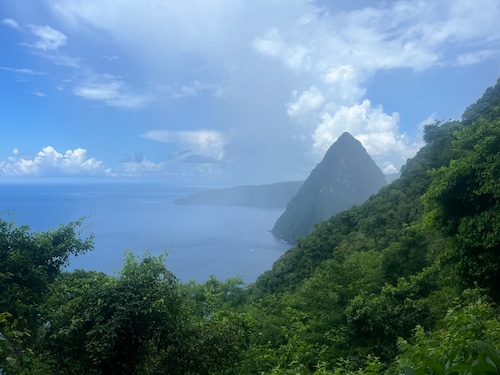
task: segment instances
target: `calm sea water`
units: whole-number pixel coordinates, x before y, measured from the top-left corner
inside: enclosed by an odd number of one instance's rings
[[[102,271],[111,274],[121,269],[126,248],[139,255],[147,248],[154,256],[168,250],[167,266],[181,281],[195,280],[203,283],[211,274],[222,280],[239,274],[246,283],[253,282],[263,272],[270,269],[272,265],[290,246],[272,237],[269,231],[283,210],[270,210],[239,207],[203,206],[179,206],[174,203],[177,198],[182,198],[199,189],[147,183],[143,184],[135,183],[27,183],[23,184],[5,183],[0,185],[0,211],[4,220],[11,220],[4,212],[10,211],[19,225],[29,225],[32,230],[43,230],[52,229],[87,215],[86,223],[91,227],[87,230],[95,235],[94,251],[71,259],[69,269],[79,268]]]

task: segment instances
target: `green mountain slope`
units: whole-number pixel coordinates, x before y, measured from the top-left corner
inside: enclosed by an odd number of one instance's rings
[[[273,335],[271,346],[283,357],[287,353],[312,373],[318,364],[322,364],[318,374],[345,373],[332,371],[342,365],[346,372],[364,368],[370,373],[401,373],[403,363],[424,373],[447,373],[444,369],[452,363],[461,364],[463,373],[472,373],[471,365],[485,362],[473,340],[489,341],[498,352],[499,334],[498,312],[487,301],[500,301],[500,158],[500,113],[495,109],[500,99],[500,89],[498,84],[466,111],[475,115],[472,121],[436,124],[426,127],[424,137],[427,143],[402,169],[401,177],[362,204],[318,224],[310,235],[300,240],[251,286],[250,292],[270,321],[268,327],[281,326],[280,332]],[[370,355],[380,359],[379,368]],[[429,372],[441,366],[444,372]],[[281,356],[273,365],[282,366]],[[371,365],[379,369],[374,372],[368,371]],[[300,373],[299,366],[293,365],[294,370]]]
[[[298,240],[297,244],[280,258],[273,266],[271,270],[261,275],[255,284],[255,288],[264,290],[269,293],[295,289],[296,284],[310,276],[318,265],[323,261],[332,257],[334,249],[338,247],[349,247],[351,251],[368,249],[381,251],[394,242],[398,242],[403,233],[402,228],[420,220],[423,210],[423,204],[420,197],[426,192],[433,178],[427,172],[434,168],[438,168],[448,163],[451,157],[450,150],[454,130],[461,125],[453,122],[441,125],[438,130],[434,141],[423,148],[402,169],[401,177],[390,184],[380,189],[379,193],[371,196],[369,200],[349,210],[345,211],[317,224],[309,236]]]

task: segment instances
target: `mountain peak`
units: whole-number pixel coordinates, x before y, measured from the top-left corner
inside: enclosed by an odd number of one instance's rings
[[[356,140],[357,141],[349,132],[343,132],[339,138],[338,139],[336,143],[340,142],[346,139],[352,140]]]
[[[312,171],[294,198],[289,202],[285,211],[276,223],[272,231],[275,236],[293,244],[297,237],[304,237],[309,233],[317,222],[327,219],[336,213],[361,203],[379,190],[385,183],[385,178],[382,172],[368,154],[360,142],[347,132],[344,132],[328,150],[323,159]]]

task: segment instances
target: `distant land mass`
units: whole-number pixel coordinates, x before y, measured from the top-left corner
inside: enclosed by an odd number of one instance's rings
[[[298,237],[304,237],[308,235],[316,223],[327,219],[339,212],[361,203],[377,192],[386,182],[385,176],[366,151],[360,142],[347,132],[342,134],[326,153],[323,159],[312,171],[297,193],[288,204],[285,211],[277,221],[272,230],[273,236],[293,244]]]
[[[175,203],[181,205],[210,205],[239,206],[261,208],[284,208],[287,204],[297,193],[304,181],[294,181],[290,182],[279,182],[271,184],[259,185],[248,185],[208,190],[194,193],[185,198],[177,199]]]

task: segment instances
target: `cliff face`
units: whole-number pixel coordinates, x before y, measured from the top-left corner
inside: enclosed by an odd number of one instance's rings
[[[329,149],[322,160],[313,170],[298,192],[288,204],[285,211],[277,221],[272,231],[275,236],[290,243],[294,243],[297,237],[304,237],[311,231],[315,223],[327,219],[336,213],[363,202],[385,185],[385,178],[382,172],[368,154],[360,142],[348,133],[344,133]]]

